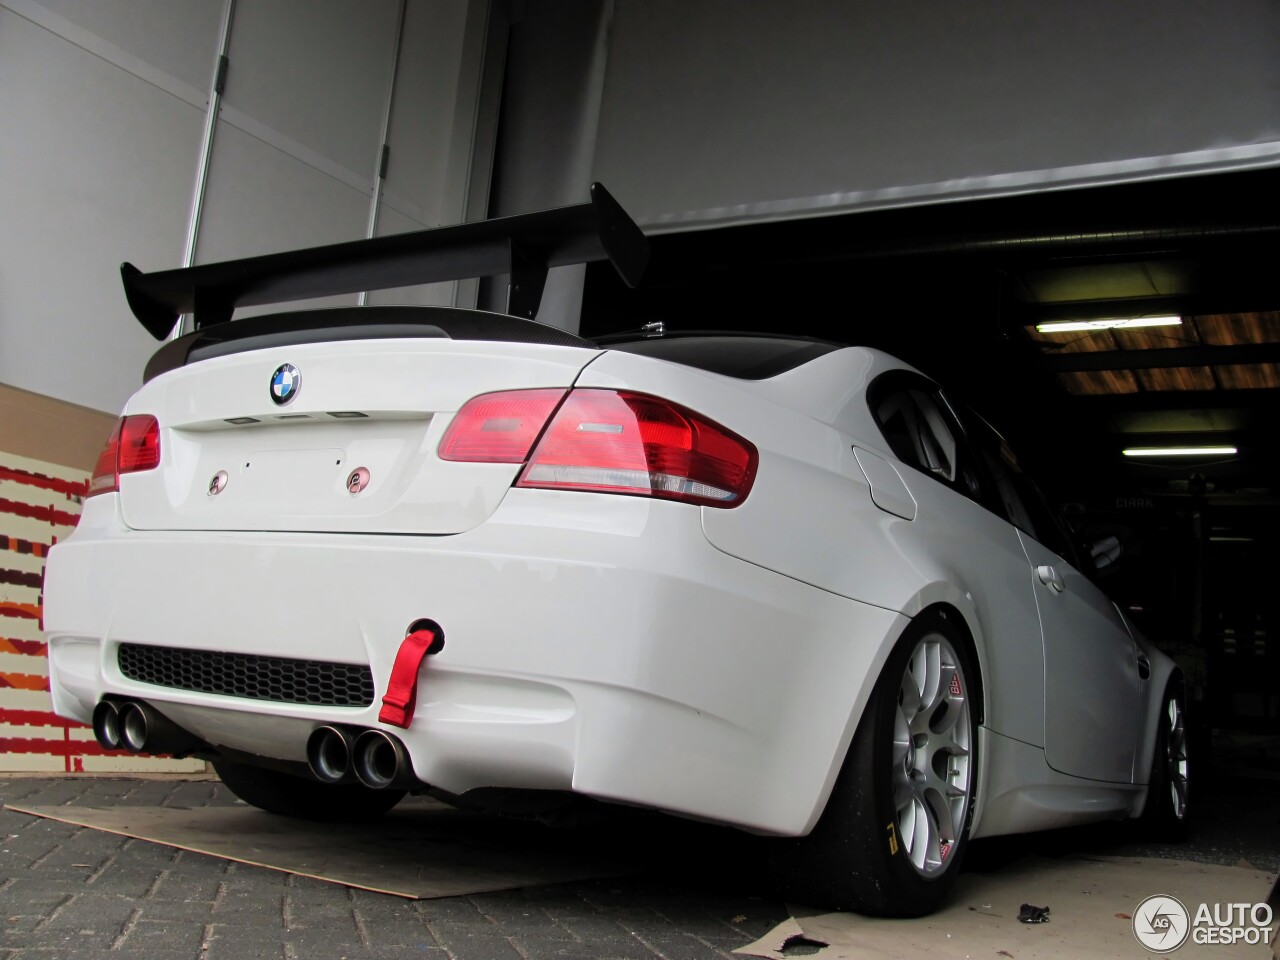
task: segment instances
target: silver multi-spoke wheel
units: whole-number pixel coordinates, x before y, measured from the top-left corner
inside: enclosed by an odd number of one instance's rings
[[[1165,746],[1165,759],[1173,817],[1180,821],[1185,818],[1187,810],[1188,778],[1187,740],[1184,715],[1180,699],[1176,697],[1169,697],[1166,704],[1165,713],[1168,724]]]
[[[789,895],[830,907],[881,916],[914,917],[932,912],[945,900],[956,881],[968,841],[972,813],[979,786],[979,743],[977,726],[982,716],[981,677],[958,614],[951,610],[929,609],[914,617],[889,653],[866,705],[825,810],[816,827],[796,847],[805,854]]]
[[[1189,791],[1189,742],[1184,686],[1181,676],[1176,674],[1167,682],[1160,704],[1150,771],[1148,793],[1140,817],[1145,838],[1161,842],[1181,842],[1187,838],[1192,818]]]
[[[945,870],[966,824],[972,790],[970,708],[967,697],[969,686],[959,657],[946,636],[931,632],[919,639],[909,658],[901,680],[895,717],[891,776],[898,835],[910,862],[923,877],[932,877]]]

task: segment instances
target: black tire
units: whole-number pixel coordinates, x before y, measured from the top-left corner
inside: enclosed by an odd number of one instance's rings
[[[887,917],[919,917],[935,911],[954,884],[967,845],[976,790],[978,698],[977,672],[967,642],[942,612],[917,616],[894,647],[867,705],[823,815],[812,833],[797,843],[784,870],[786,893],[816,906]],[[938,680],[932,695],[927,682],[919,710],[904,702],[907,686],[917,677],[922,653],[926,658],[937,654]],[[964,796],[946,801],[939,788],[946,786],[960,790]],[[908,724],[906,744],[901,739],[908,714],[917,722]],[[935,772],[932,781],[920,769],[922,765]],[[944,740],[951,734],[956,742],[948,749]]]
[[[1162,698],[1147,797],[1140,818],[1140,829],[1145,838],[1159,842],[1182,842],[1188,838],[1190,825],[1188,745],[1185,692],[1181,676],[1176,674],[1168,681]]]
[[[370,822],[383,816],[403,798],[406,791],[393,789],[375,790],[360,784],[327,784],[271,769],[221,759],[212,761],[215,772],[231,792],[246,803],[270,813],[300,819],[325,822]]]

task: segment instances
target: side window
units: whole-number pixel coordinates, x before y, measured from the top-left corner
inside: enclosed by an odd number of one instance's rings
[[[1021,470],[1015,454],[1006,441],[984,422],[975,417],[966,422],[970,435],[976,442],[981,459],[989,477],[993,482],[1008,517],[1014,525],[1073,564],[1079,566],[1074,546],[1033,481]]]
[[[963,441],[959,427],[949,409],[936,390],[928,388],[926,381],[912,378],[911,382],[898,384],[873,396],[872,412],[888,444],[898,458],[909,465],[945,483],[971,499],[981,501],[981,487],[968,450]]]
[[[1025,532],[1039,539],[1031,514],[1021,496],[1014,478],[1018,471],[1015,457],[1005,441],[995,434],[980,437],[979,453],[988,474],[993,482],[1006,513],[1011,522]]]

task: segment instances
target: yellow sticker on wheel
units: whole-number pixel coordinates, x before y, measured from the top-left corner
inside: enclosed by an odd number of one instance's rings
[[[889,843],[889,851],[891,856],[896,855],[899,849],[899,845],[896,833],[896,828],[894,823],[890,822],[887,827]]]

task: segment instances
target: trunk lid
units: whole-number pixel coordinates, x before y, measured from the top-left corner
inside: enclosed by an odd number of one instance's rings
[[[161,463],[157,469],[121,476],[119,494],[125,522],[132,528],[150,530],[362,532],[445,535],[463,532],[483,522],[496,508],[520,471],[520,465],[447,462],[437,456],[437,446],[454,413],[472,396],[500,390],[572,386],[580,371],[601,351],[587,347],[536,343],[468,341],[427,337],[297,343],[218,356],[169,370],[148,382],[129,402],[126,413],[156,415],[161,427]],[[272,400],[274,378],[286,364],[298,374],[295,396],[281,405]],[[352,494],[347,482],[357,470],[368,473],[363,488]]]

